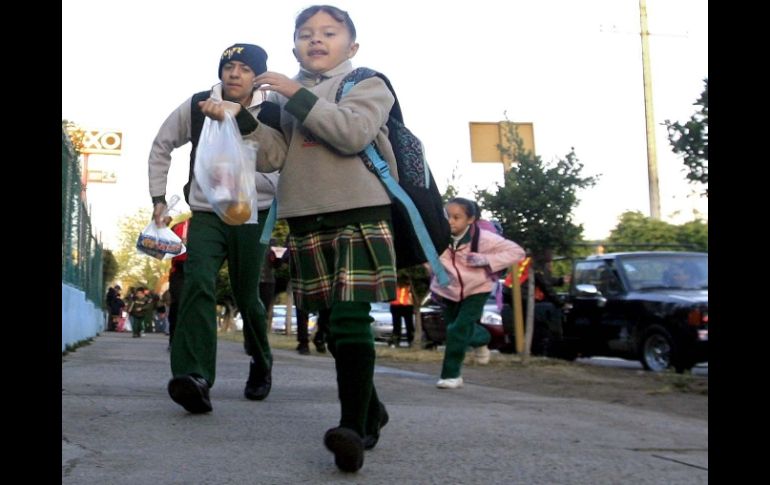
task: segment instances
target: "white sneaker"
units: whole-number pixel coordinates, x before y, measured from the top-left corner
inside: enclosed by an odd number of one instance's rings
[[[474,356],[477,363],[481,365],[485,365],[489,363],[490,359],[491,353],[488,347],[486,345],[474,348]]]
[[[456,378],[441,379],[437,382],[436,386],[441,389],[454,389],[459,388],[463,386],[463,379],[461,376]]]

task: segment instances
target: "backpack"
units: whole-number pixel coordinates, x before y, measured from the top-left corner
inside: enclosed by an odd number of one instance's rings
[[[342,96],[358,82],[376,76],[383,80],[395,99],[387,122],[389,139],[395,156],[399,181],[395,181],[391,175],[387,164],[373,142],[360,156],[367,167],[379,176],[393,200],[391,218],[397,267],[407,267],[428,262],[439,283],[445,287],[449,282],[449,277],[437,257],[449,246],[450,230],[441,195],[426,161],[422,143],[404,124],[399,103],[391,83],[383,74],[367,68],[357,68],[346,75],[340,83],[335,99],[338,103]]]
[[[470,251],[474,253],[478,252],[479,241],[481,231],[487,231],[492,232],[498,235],[502,236],[502,228],[497,221],[490,221],[483,219],[477,219],[473,224],[471,228],[471,242]],[[504,269],[497,272],[489,272],[489,278],[496,282],[503,277],[507,270]]]

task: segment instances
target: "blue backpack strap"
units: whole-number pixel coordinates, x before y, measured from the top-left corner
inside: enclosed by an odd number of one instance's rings
[[[364,151],[374,165],[382,183],[391,195],[400,201],[407,211],[422,249],[440,286],[445,287],[451,282],[449,276],[439,259],[439,256],[427,231],[422,217],[409,196],[392,176],[388,165],[379,154],[372,142]],[[352,81],[347,81],[343,87],[342,92],[343,96],[356,84]]]
[[[266,219],[264,223],[263,230],[260,239],[260,244],[267,245],[269,244],[276,223],[277,205],[277,198],[274,197],[271,205]]]

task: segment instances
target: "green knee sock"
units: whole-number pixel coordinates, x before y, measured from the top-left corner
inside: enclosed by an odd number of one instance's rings
[[[370,325],[372,320],[369,315],[370,305],[366,302],[338,302],[332,308],[330,319],[330,349],[333,353],[337,372],[338,394],[341,406],[340,426],[355,430],[361,437],[365,436],[367,428],[367,415],[371,404],[375,355],[373,338]]]
[[[337,343],[336,369],[337,373],[338,393],[341,406],[340,426],[354,430],[363,438],[366,433],[367,416],[372,399],[373,381],[372,383],[375,353],[372,346],[364,344],[352,344],[342,345]]]
[[[371,394],[368,407],[365,431],[365,435],[378,435],[380,427],[380,403],[374,384],[372,384]]]

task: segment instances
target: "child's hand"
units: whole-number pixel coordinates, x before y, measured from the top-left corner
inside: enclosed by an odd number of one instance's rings
[[[477,253],[471,253],[473,252],[467,254],[466,259],[466,264],[471,267],[479,267],[488,266],[488,261],[484,255]]]
[[[298,91],[302,88],[302,85],[296,81],[282,74],[268,71],[255,78],[255,84],[260,85],[259,90],[262,91],[274,91],[288,98],[291,98]]]

